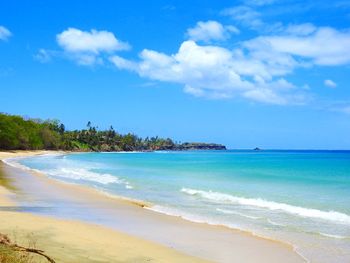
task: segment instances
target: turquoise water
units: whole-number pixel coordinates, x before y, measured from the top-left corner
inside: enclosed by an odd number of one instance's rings
[[[109,193],[150,202],[153,210],[168,214],[181,216],[188,220],[218,224],[249,231],[258,235],[284,241],[293,244],[298,252],[313,262],[350,262],[350,151],[234,151],[161,152],[143,153],[90,153],[46,156],[21,159],[20,163],[31,168],[41,170],[51,177],[70,182],[88,185]]]

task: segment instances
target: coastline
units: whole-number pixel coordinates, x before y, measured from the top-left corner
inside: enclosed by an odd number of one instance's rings
[[[101,193],[97,190],[83,186],[70,184],[55,180],[35,171],[22,171],[17,168],[6,168],[13,171],[17,169],[19,173],[26,173],[30,174],[43,186],[54,189],[68,198],[83,203],[87,203],[91,206],[107,212],[111,218],[117,217],[121,217],[119,224],[113,231],[120,230],[122,234],[132,238],[136,236],[144,242],[150,242],[155,245],[172,253],[182,254],[176,250],[195,257],[201,257],[205,259],[220,262],[238,261],[253,262],[280,262],[281,257],[286,262],[303,262],[304,260],[293,250],[292,246],[284,243],[255,236],[247,232],[231,229],[221,226],[216,226],[203,223],[195,223],[175,216],[171,216],[142,208],[148,204],[145,204]],[[60,153],[56,152],[40,151],[42,152],[25,152],[0,154],[0,159],[23,156],[29,156],[35,154]],[[30,217],[37,217],[55,221],[55,226],[67,221],[15,212],[2,212],[6,217],[20,214]],[[138,226],[133,230],[123,227],[127,222],[131,222]],[[4,193],[0,192],[0,202],[4,202]],[[88,223],[78,221],[73,223],[91,226]],[[177,262],[173,254],[170,262]],[[149,232],[160,231],[159,235]],[[191,262],[200,259],[194,258],[190,258]],[[4,223],[1,223],[0,230],[4,227]],[[186,238],[186,235],[190,234],[194,236]],[[116,231],[113,235],[121,234]],[[154,255],[150,251],[148,256]],[[151,228],[146,232],[145,228]]]
[[[0,233],[7,234],[18,243],[23,245],[27,245],[34,242],[36,247],[43,250],[58,262],[144,262],[148,261],[161,262],[205,262],[207,261],[186,255],[173,249],[168,248],[162,245],[136,237],[108,228],[99,225],[86,223],[73,220],[66,220],[43,216],[34,215],[30,213],[18,212],[9,211],[19,206],[11,198],[15,194],[0,184]],[[44,154],[59,153],[46,151],[34,152],[21,151],[14,153],[6,153],[0,152],[0,165],[7,166],[2,160],[4,158],[21,157]]]

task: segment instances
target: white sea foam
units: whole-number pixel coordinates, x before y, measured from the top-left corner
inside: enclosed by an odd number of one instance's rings
[[[349,237],[338,235],[330,234],[319,232],[320,235],[331,238],[340,239],[345,239],[349,238]]]
[[[17,162],[20,159],[22,159],[22,157],[18,157],[14,158],[7,158],[2,160],[4,163],[12,167],[18,168],[24,170],[31,171],[29,170],[34,171],[38,171],[37,169],[33,169],[23,165]]]
[[[23,170],[32,171],[43,173],[57,178],[63,178],[73,180],[82,180],[100,183],[105,185],[113,183],[120,184],[124,184],[126,189],[133,189],[129,182],[123,179],[121,179],[116,176],[106,173],[100,173],[94,172],[88,169],[79,167],[63,167],[55,169],[41,170],[31,168],[24,165],[18,162],[19,158],[8,158],[3,161],[7,164],[13,167],[19,168]]]
[[[126,186],[125,184],[126,189],[133,189],[135,188],[131,185],[129,184],[131,183],[126,182]]]
[[[255,220],[263,219],[263,217],[253,216],[242,213],[236,211],[224,209],[218,208],[216,210],[225,214],[239,215],[239,216]],[[269,219],[266,221],[272,225],[277,226],[286,226],[286,225],[279,223],[277,223]]]
[[[251,206],[273,210],[283,211],[283,212],[304,217],[331,221],[344,224],[350,225],[350,216],[346,214],[334,211],[323,211],[316,209],[300,207],[278,202],[270,201],[265,200],[260,198],[255,199],[253,198],[247,198],[239,197],[223,193],[210,191],[205,191],[187,188],[182,188],[181,191],[182,192],[189,195],[195,196],[216,202],[230,204],[236,204],[246,206]]]
[[[266,220],[272,225],[277,226],[282,226],[283,227],[287,225],[279,223],[273,221],[269,219]]]
[[[253,216],[245,214],[231,210],[224,209],[218,208],[216,210],[225,214],[232,214],[241,216],[247,218],[257,220],[257,219],[261,219],[261,217]]]
[[[150,207],[145,207],[146,209],[154,211],[160,213],[172,216],[180,217],[186,220],[198,223],[205,223],[210,224],[210,222],[208,220],[192,214],[186,213],[177,209],[163,206],[159,205],[154,205]]]
[[[155,205],[150,207],[145,207],[145,209],[152,210],[152,211],[164,214],[171,216],[179,217],[185,220],[197,223],[203,223],[205,224],[218,226],[219,225],[223,225],[229,228],[242,230],[243,231],[249,231],[249,230],[237,225],[231,223],[231,224],[226,223],[215,220],[209,217],[206,217],[197,215],[190,213],[174,208],[167,207],[159,205]]]
[[[43,171],[47,174],[51,176],[65,178],[75,180],[83,180],[97,182],[102,184],[119,183],[123,183],[120,179],[115,176],[105,173],[98,173],[90,171],[87,169],[81,168],[63,167],[61,168],[54,169]]]

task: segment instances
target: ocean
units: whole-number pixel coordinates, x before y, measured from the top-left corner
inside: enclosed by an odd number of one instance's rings
[[[204,151],[128,153],[88,153],[42,156],[19,159],[20,164],[44,172],[50,177],[72,183],[86,185],[107,193],[148,202],[153,210],[158,212],[182,217],[195,222],[202,222],[247,231],[256,235],[282,241],[293,245],[296,251],[312,262],[350,262],[350,151],[291,151],[265,150],[261,151],[239,150],[229,150],[225,151]]]

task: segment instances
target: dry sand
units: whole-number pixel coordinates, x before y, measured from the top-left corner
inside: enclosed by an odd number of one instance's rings
[[[149,241],[144,240],[100,226],[73,221],[61,220],[32,215],[27,213],[9,212],[0,212],[0,232],[9,235],[12,239],[25,246],[35,243],[35,247],[44,250],[46,254],[53,258],[58,262],[146,262],[150,261],[155,262],[204,262],[204,261],[184,254]]]
[[[82,209],[88,205],[90,210],[103,216],[113,219],[113,226],[109,228],[79,221],[66,220],[34,215],[28,213],[3,211],[14,206],[13,197],[14,193],[0,186],[0,208],[4,207],[0,213],[0,232],[10,234],[21,242],[28,242],[28,234],[32,235],[32,239],[36,240],[37,247],[43,249],[59,262],[197,262],[206,260],[220,262],[303,262],[302,258],[293,251],[291,246],[283,243],[256,237],[248,233],[234,230],[223,227],[189,222],[180,218],[161,214],[142,208],[141,204],[103,195],[95,190],[80,186],[63,183],[48,178],[39,173],[27,172],[3,165],[5,173],[12,176],[16,187],[20,187],[30,196],[47,200],[60,197],[60,201],[65,203],[74,202],[74,205]],[[46,151],[39,152],[28,152],[0,153],[0,159],[14,157],[49,153]],[[30,178],[26,176],[20,177],[24,173],[31,174]]]

